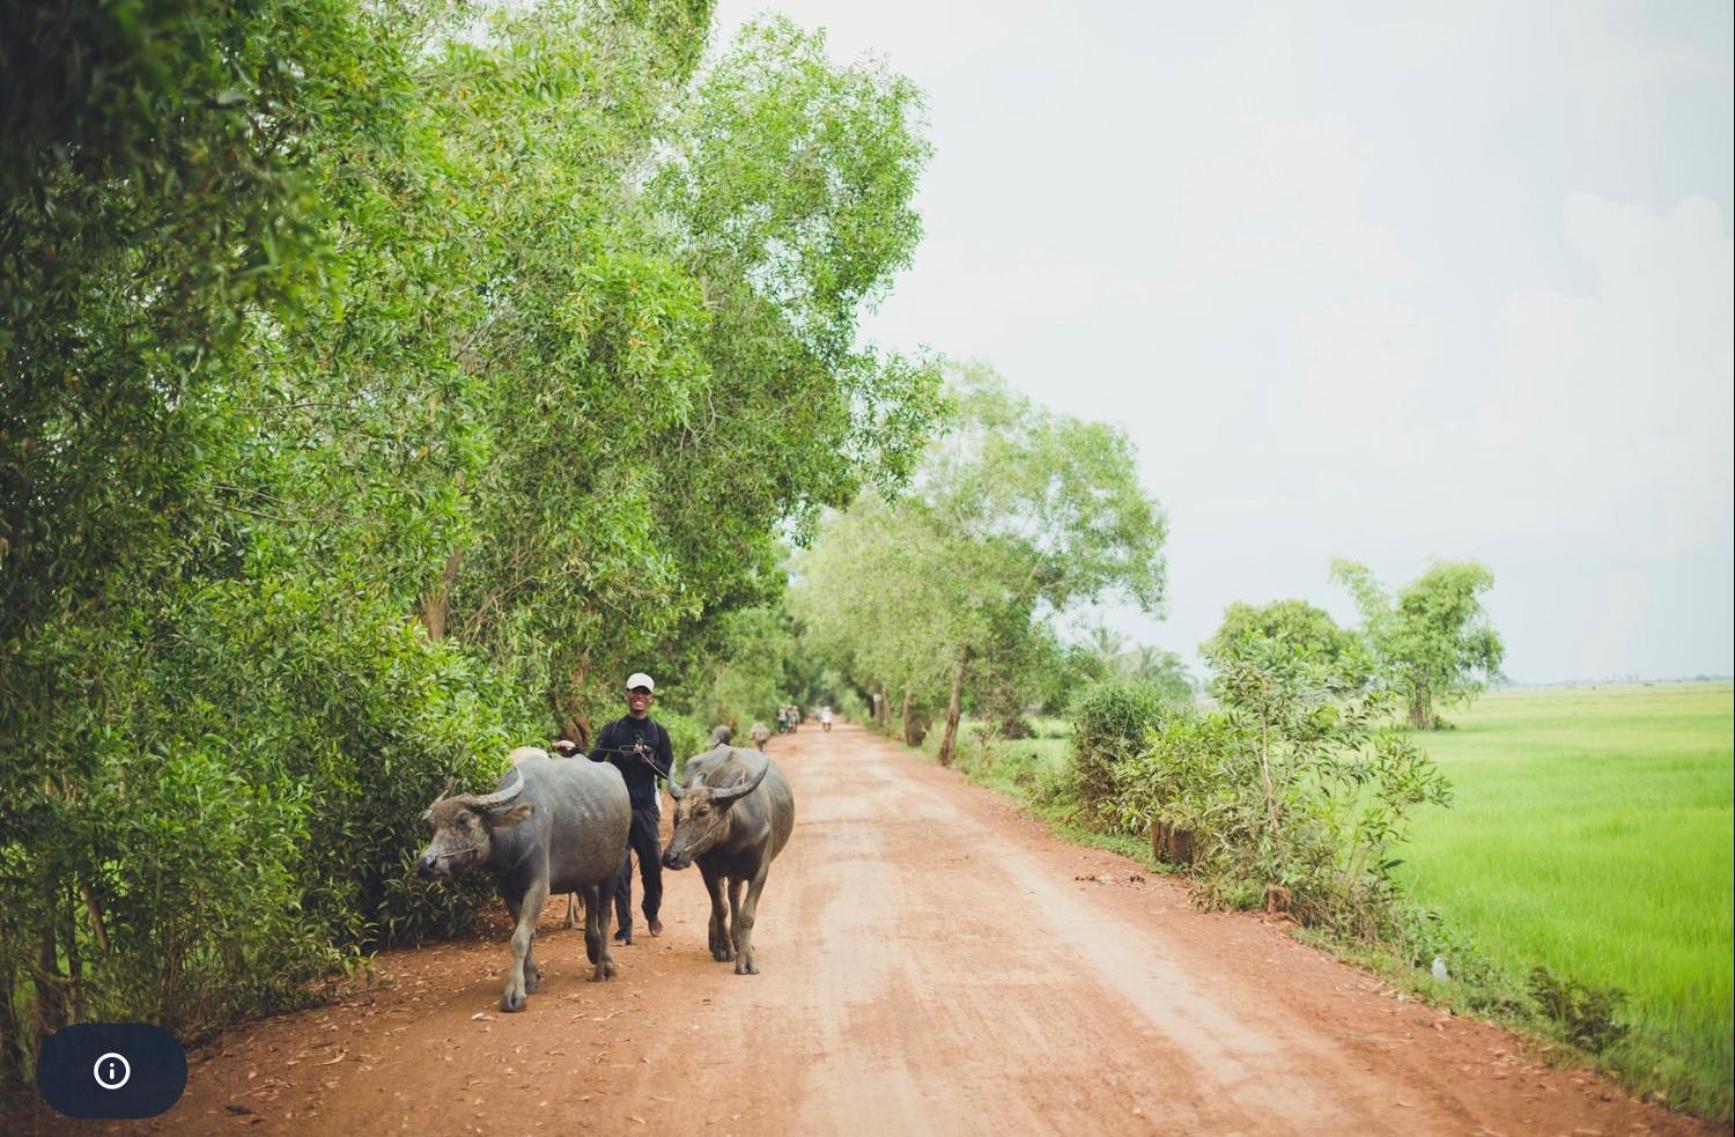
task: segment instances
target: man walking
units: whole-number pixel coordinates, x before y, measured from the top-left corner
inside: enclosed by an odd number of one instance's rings
[[[635,673],[627,678],[625,699],[629,714],[604,726],[588,756],[591,760],[612,762],[623,773],[633,814],[626,846],[613,892],[619,929],[614,938],[624,944],[632,944],[631,891],[631,861],[636,853],[643,887],[643,912],[651,936],[660,936],[663,926],[658,917],[662,894],[657,777],[670,777],[673,763],[672,745],[667,731],[648,716],[654,696],[654,682],[648,674]],[[568,755],[576,751],[576,745],[563,739],[555,747]]]

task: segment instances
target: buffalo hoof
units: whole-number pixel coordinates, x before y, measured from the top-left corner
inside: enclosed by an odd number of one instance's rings
[[[539,968],[533,972],[526,975],[525,982],[525,993],[534,993],[539,989],[543,971]]]
[[[611,980],[616,977],[618,971],[612,960],[603,960],[597,964],[590,978],[590,982],[601,982]]]
[[[724,947],[722,948],[712,948],[712,954],[715,961],[722,962],[727,962],[735,959],[735,953],[733,947]]]
[[[524,992],[509,992],[501,999],[500,1008],[503,1012],[515,1013],[526,1010],[528,1000]]]
[[[736,959],[734,971],[736,975],[755,975],[759,973],[756,963],[748,956],[742,956]]]

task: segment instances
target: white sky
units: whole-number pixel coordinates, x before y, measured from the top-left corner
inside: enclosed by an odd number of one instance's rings
[[[1350,622],[1354,608],[1326,579],[1334,555],[1363,560],[1389,585],[1413,579],[1433,557],[1482,559],[1497,575],[1487,604],[1508,645],[1507,672],[1518,681],[1735,672],[1735,455],[1732,451],[1732,37],[1729,3],[1043,3],[1038,0],[786,0],[773,6],[806,27],[822,26],[839,61],[872,51],[925,88],[935,154],[918,199],[927,234],[914,264],[863,330],[876,343],[986,359],[1019,389],[1059,411],[1122,424],[1139,448],[1142,481],[1171,515],[1169,608],[1161,623],[1119,611],[1110,622],[1130,638],[1194,655],[1231,601],[1305,597]],[[762,5],[721,0],[717,44]]]

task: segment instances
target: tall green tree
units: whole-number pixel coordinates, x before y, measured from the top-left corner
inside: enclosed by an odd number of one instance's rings
[[[1362,613],[1366,635],[1373,648],[1381,681],[1405,699],[1410,723],[1417,729],[1438,729],[1442,724],[1437,708],[1467,703],[1501,675],[1504,646],[1479,599],[1495,583],[1491,570],[1476,562],[1439,562],[1391,597],[1363,564],[1341,559],[1333,564],[1332,577],[1350,591]]]
[[[629,669],[658,660],[696,676],[702,649],[757,643],[749,616],[780,595],[779,543],[866,486],[904,483],[936,417],[938,369],[855,346],[856,315],[908,260],[921,227],[909,203],[927,152],[916,89],[878,65],[832,66],[818,37],[767,19],[707,69],[708,0],[598,0],[479,11],[441,1],[127,5],[73,0],[0,10],[0,546],[0,1079],[23,1080],[39,1032],[81,1017],[150,1018],[189,1032],[304,997],[307,981],[357,948],[459,927],[476,895],[422,890],[403,871],[420,807],[450,777],[491,777],[508,743],[581,727]]]
[[[912,743],[943,701],[949,665],[968,635],[970,586],[945,560],[947,548],[942,534],[932,528],[930,516],[910,502],[889,503],[869,492],[848,509],[822,522],[819,538],[797,561],[791,604],[819,656],[857,684],[884,726],[895,708],[903,738]]]
[[[951,433],[928,451],[911,493],[890,504],[864,503],[827,531],[801,565],[804,617],[821,636],[829,636],[870,687],[931,691],[937,678],[945,690],[946,726],[940,749],[941,762],[950,762],[967,688],[974,677],[980,710],[1003,721],[1017,718],[1039,684],[1031,672],[1053,656],[1041,649],[1054,615],[1115,593],[1153,611],[1162,599],[1164,518],[1154,501],[1139,487],[1131,445],[1117,428],[1054,414],[1013,392],[986,366],[968,363],[955,369],[950,390],[957,409]]]

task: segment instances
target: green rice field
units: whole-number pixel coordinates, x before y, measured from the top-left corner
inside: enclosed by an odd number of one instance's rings
[[[1735,907],[1731,684],[1722,683],[1499,691],[1484,696],[1473,708],[1450,715],[1457,729],[1417,736],[1454,784],[1455,806],[1418,817],[1401,868],[1420,903],[1440,913],[1449,929],[1468,937],[1475,953],[1520,978],[1538,963],[1582,983],[1621,987],[1630,997],[1621,1019],[1632,1024],[1632,1036],[1607,1056],[1639,1089],[1664,1091],[1671,1103],[1727,1119],[1735,1062],[1732,1056],[1732,911]]]

